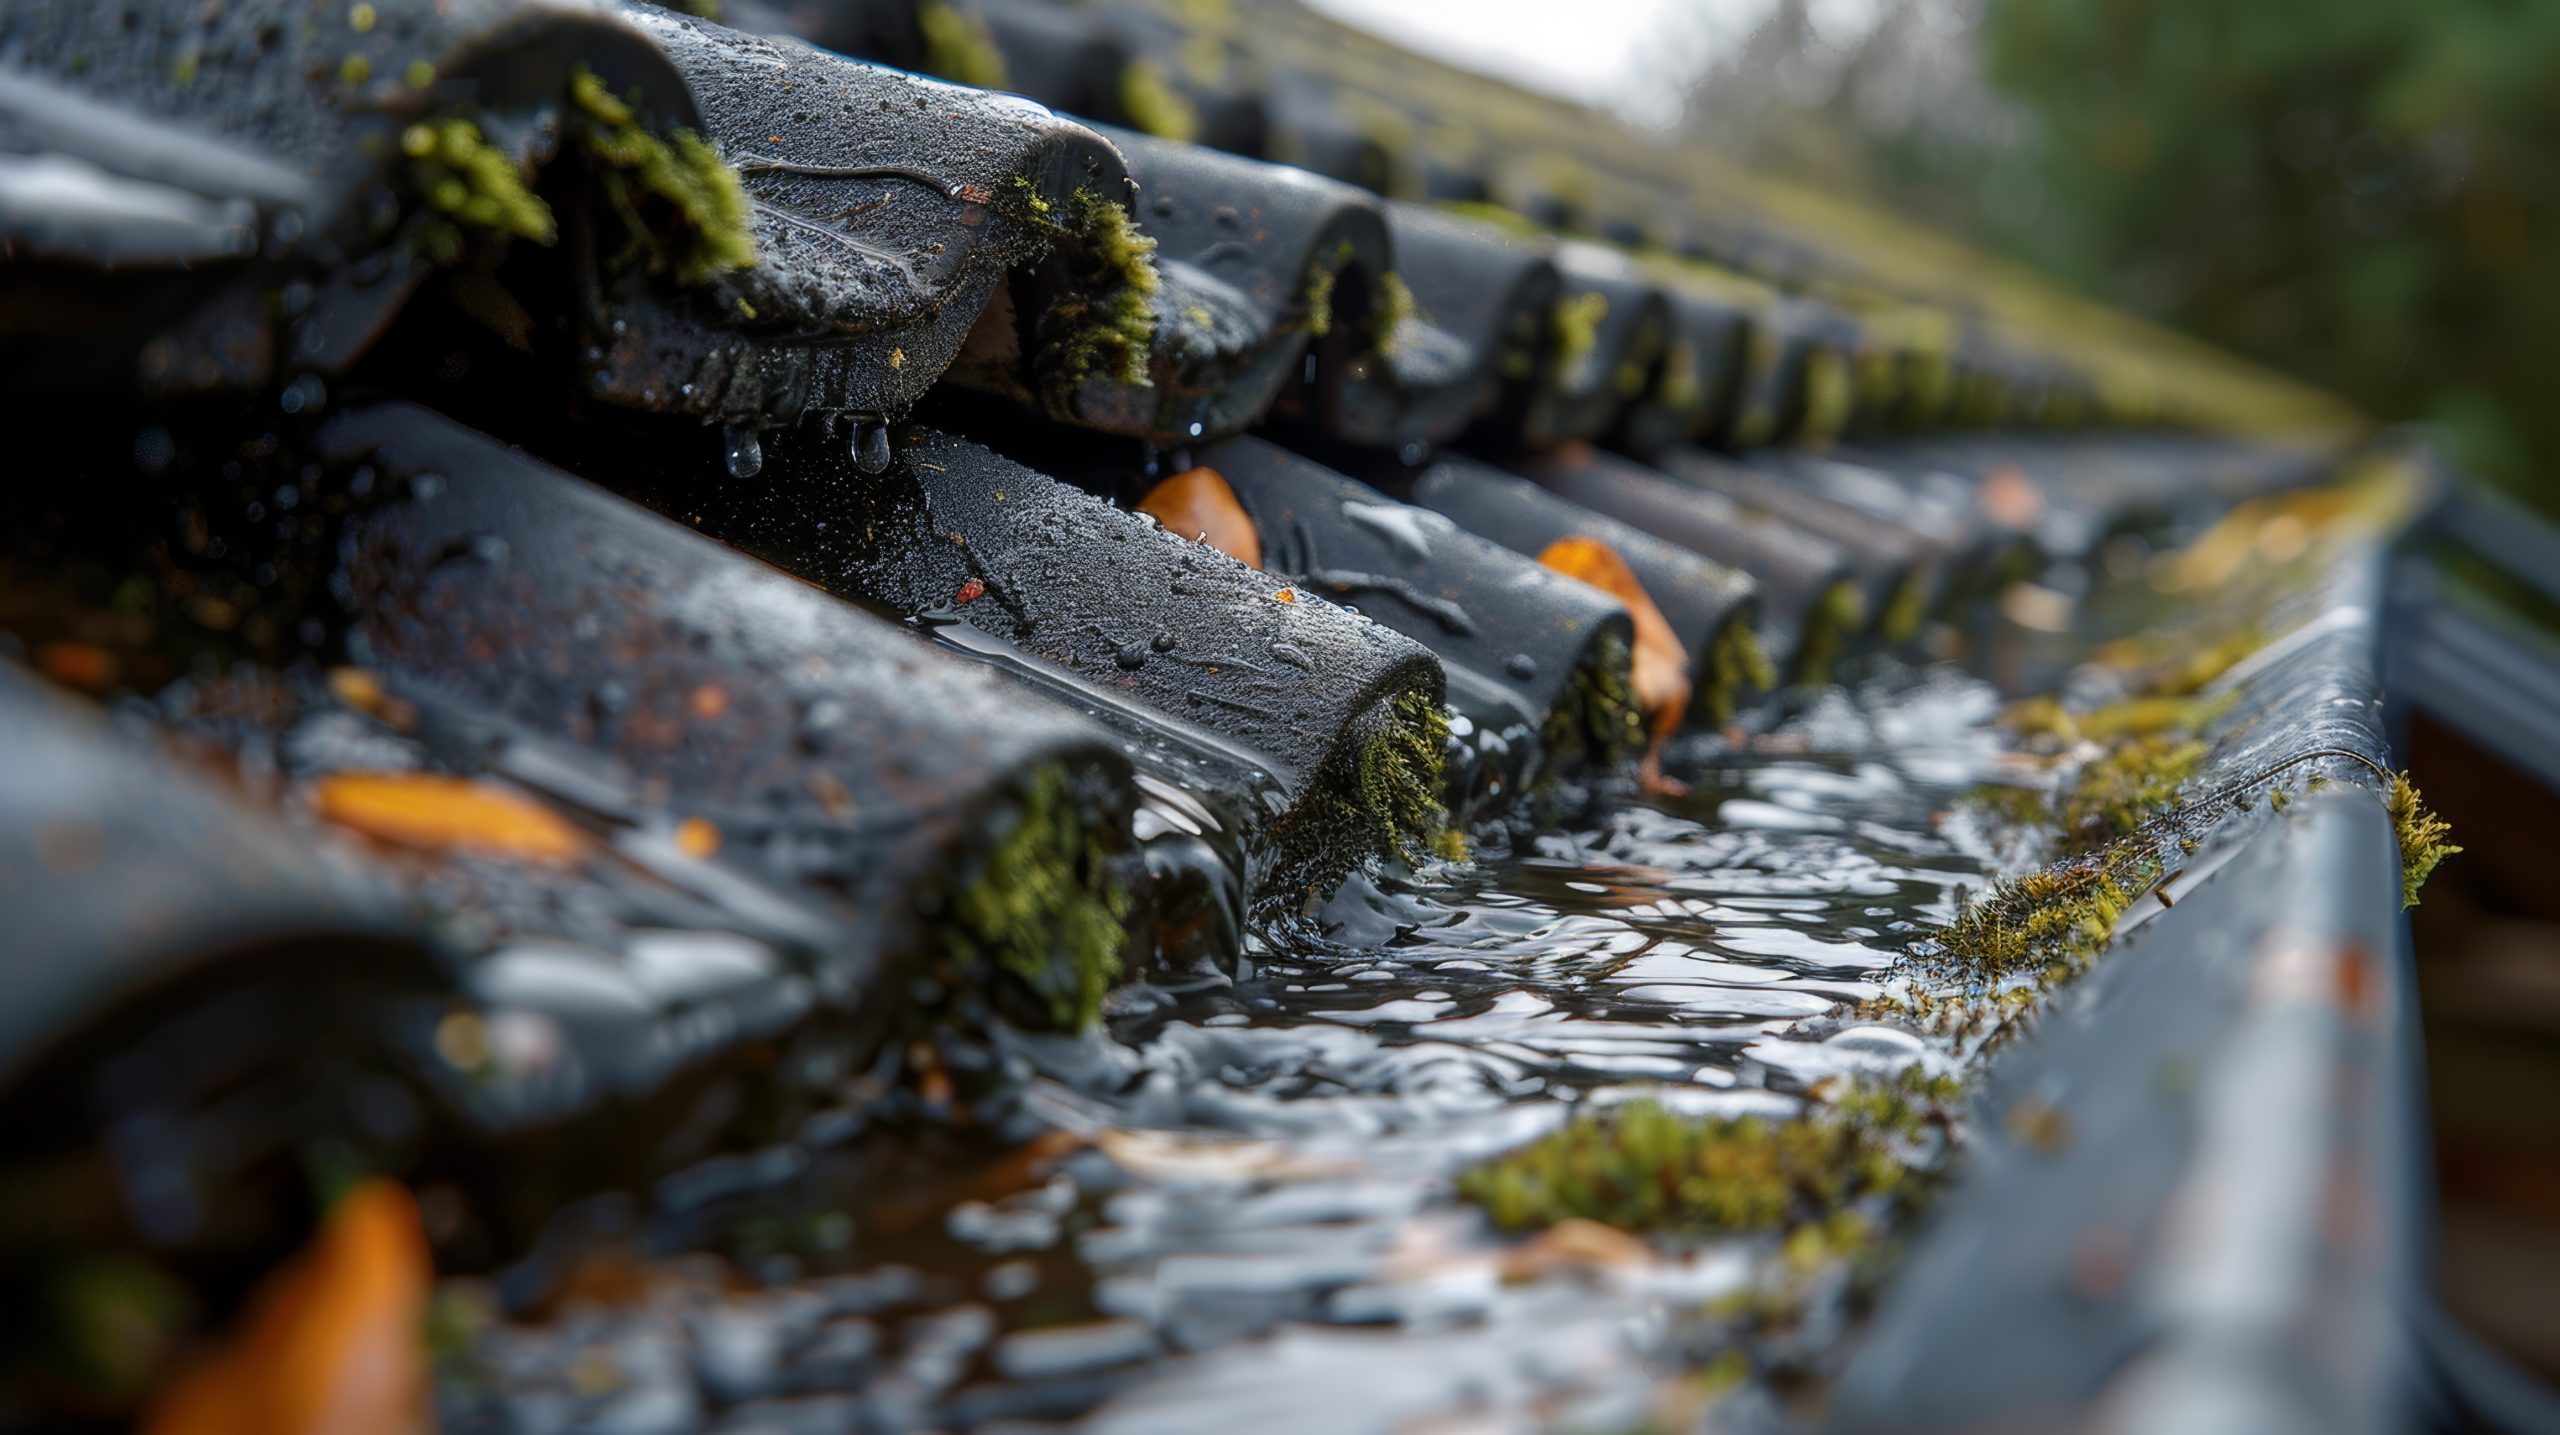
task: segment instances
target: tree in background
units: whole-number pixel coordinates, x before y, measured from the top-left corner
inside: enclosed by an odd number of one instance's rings
[[[2560,5],[2497,0],[1987,0],[1980,28],[1988,76],[2033,117],[2023,147],[2043,191],[2034,222],[2002,235],[2018,251],[2090,289],[2337,390],[2379,417],[2442,420],[2474,467],[2549,499],[2560,498],[2560,409],[2540,391],[2560,329],[2560,269],[2550,237],[2560,220]]]
[[[1768,0],[1757,24],[1697,79],[1685,122],[1694,134],[1763,169],[1853,191],[2047,268],[2072,286],[2139,310],[2337,391],[2380,418],[2442,421],[2471,466],[2560,507],[2560,406],[2537,390],[2560,332],[2560,4],[2547,0],[1884,0],[1849,6]]]

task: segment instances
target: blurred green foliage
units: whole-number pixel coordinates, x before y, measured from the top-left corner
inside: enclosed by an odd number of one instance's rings
[[[1979,36],[1990,82],[2028,112],[2021,154],[2040,193],[1991,236],[2080,286],[2331,388],[2380,418],[2440,420],[2470,465],[2550,505],[2560,501],[2560,409],[2544,393],[2560,311],[2560,5],[2529,0],[1985,0]]]

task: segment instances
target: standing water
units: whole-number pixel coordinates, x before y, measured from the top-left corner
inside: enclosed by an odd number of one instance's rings
[[[490,1287],[448,1281],[440,1397],[449,1429],[881,1429],[1080,1419],[1118,1430],[1387,1429],[1460,1418],[1626,1429],[1659,1410],[1659,1375],[1700,1358],[1681,1342],[1684,1315],[1742,1295],[1775,1237],[1736,1237],[1669,1258],[1632,1243],[1505,1242],[1453,1190],[1459,1171],[1555,1126],[1577,1108],[1646,1096],[1687,1112],[1784,1116],[1823,1078],[1947,1064],[1943,1045],[1857,1017],[1903,949],[1994,866],[1993,855],[1939,827],[1957,797],[2005,770],[1990,686],[1944,668],[1891,671],[1830,691],[1738,747],[1708,740],[1673,758],[1685,795],[1618,802],[1573,829],[1388,883],[1355,882],[1318,914],[1252,934],[1234,971],[1144,980],[1115,994],[1104,1031],[908,1053],[929,1070],[921,1091],[887,1095],[867,1126],[662,1188],[616,1239],[558,1257],[542,1319],[499,1320]]]

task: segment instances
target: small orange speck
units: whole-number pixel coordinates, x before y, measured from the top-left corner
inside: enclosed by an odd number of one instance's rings
[[[693,690],[690,696],[689,705],[695,717],[707,721],[717,719],[726,713],[729,701],[725,689],[716,683],[704,683]]]
[[[987,587],[981,579],[972,576],[955,593],[955,604],[965,604],[983,596]]]
[[[719,828],[706,818],[692,817],[684,820],[677,825],[674,834],[675,845],[684,855],[699,860],[709,859],[718,852],[722,840]]]
[[[1298,600],[1294,588],[1282,588],[1273,594],[1274,601],[1286,604],[1293,604]]]
[[[421,848],[464,848],[500,853],[538,862],[566,864],[578,858],[587,847],[586,837],[553,810],[508,791],[462,778],[422,773],[340,773],[319,779],[314,806],[323,819],[384,841]]]
[[[902,370],[906,360],[902,347],[893,347],[889,360],[890,366],[893,370]]]
[[[386,692],[375,674],[361,668],[341,667],[330,670],[327,683],[333,695],[345,706],[397,728],[408,729],[414,722],[416,714],[413,705]]]

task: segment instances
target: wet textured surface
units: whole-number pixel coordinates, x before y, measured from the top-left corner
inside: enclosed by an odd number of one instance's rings
[[[482,1286],[449,1282],[448,1303],[493,1318],[445,1366],[443,1408],[457,1428],[838,1428],[1098,1416],[1106,1428],[1385,1427],[1434,1414],[1645,1410],[1647,1350],[1672,1336],[1664,1317],[1744,1284],[1748,1241],[1588,1282],[1568,1276],[1506,1283],[1497,1246],[1447,1185],[1458,1168],[1557,1122],[1571,1106],[1663,1087],[1684,1108],[1781,1114],[1823,1076],[1943,1061],[1909,1033],[1859,1024],[1852,1011],[1919,927],[1948,915],[1954,886],[1981,882],[1984,860],[1935,831],[1944,808],[2002,766],[1989,687],[1950,671],[1896,671],[1821,697],[1746,747],[1687,753],[1690,795],[1660,806],[1622,805],[1576,830],[1413,883],[1349,888],[1314,922],[1261,935],[1232,979],[1155,980],[1116,993],[1106,1035],[1010,1040],[1001,1052],[946,1052],[944,1089],[996,1089],[965,1124],[882,1117],[869,1130],[772,1152],[716,1180],[665,1182],[648,1212],[616,1208],[582,1248],[510,1283],[552,1292],[542,1320],[496,1321]]]

